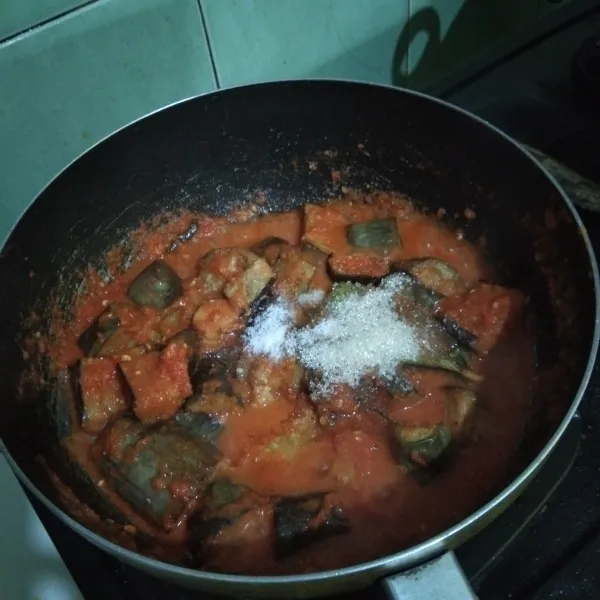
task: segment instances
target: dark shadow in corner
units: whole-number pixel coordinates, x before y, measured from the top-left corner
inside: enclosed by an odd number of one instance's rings
[[[418,36],[426,36],[425,48],[417,63],[411,70],[409,76],[411,88],[426,89],[433,79],[443,78],[467,63],[477,58],[479,54],[491,51],[512,35],[525,30],[535,23],[538,12],[537,2],[488,0],[466,0],[459,10],[446,33],[442,36],[440,18],[435,8],[425,7],[410,17],[399,37],[394,56],[391,78],[394,85],[400,85],[407,79],[406,66],[410,46]]]

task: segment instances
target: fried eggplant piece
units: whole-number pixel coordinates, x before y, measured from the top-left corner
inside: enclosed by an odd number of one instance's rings
[[[347,227],[347,238],[349,243],[354,247],[374,250],[382,252],[394,247],[402,246],[395,218],[386,218],[352,224]]]
[[[108,358],[83,358],[76,368],[78,399],[77,403],[81,410],[81,426],[83,430],[92,433],[99,433],[112,420],[121,415],[128,409],[129,401],[127,390],[122,374],[114,361]]]
[[[325,496],[321,494],[317,494],[302,497],[284,498],[278,501],[274,510],[275,538],[275,547],[277,558],[283,559],[316,542],[330,537],[345,534],[350,531],[350,525],[339,507],[334,505],[325,507]]]
[[[121,326],[121,321],[114,313],[110,306],[80,335],[77,343],[86,356],[95,357],[99,355],[102,347],[112,335],[116,333]]]
[[[206,486],[220,455],[214,446],[201,440],[173,422],[154,427],[147,427],[131,418],[123,417],[113,422],[96,441],[93,451],[98,465],[117,492],[138,510],[167,529],[176,525],[190,507],[194,505]]]
[[[129,360],[120,360],[119,365],[133,394],[133,410],[135,414],[142,422],[153,423],[172,418],[180,408],[186,398],[192,394],[192,386],[190,380],[188,367],[189,363],[189,349],[186,344],[179,342],[172,342],[161,352],[149,352],[140,356],[128,357]]]
[[[426,468],[430,466],[442,456],[452,441],[450,430],[442,423],[431,426],[418,426],[399,423],[394,427],[394,435],[396,443],[396,455],[403,467],[409,471],[415,468]]]
[[[135,303],[142,306],[149,306],[159,310],[167,307],[182,295],[182,283],[180,278],[167,263],[161,260],[157,260],[143,270],[130,285],[127,291],[127,296]]]

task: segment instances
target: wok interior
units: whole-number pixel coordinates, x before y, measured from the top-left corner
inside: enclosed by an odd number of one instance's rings
[[[31,206],[6,243],[0,264],[7,285],[1,297],[2,340],[0,434],[10,454],[42,492],[53,499],[56,493],[34,456],[41,453],[47,463],[82,500],[104,517],[112,517],[110,507],[99,504],[88,492],[58,443],[57,418],[46,394],[31,390],[19,394],[19,376],[26,364],[18,343],[34,311],[47,323],[49,306],[55,301],[67,308],[77,293],[81,270],[93,263],[131,230],[155,215],[182,208],[220,215],[253,198],[256,192],[264,192],[270,210],[283,210],[342,194],[332,182],[332,170],[343,174],[341,184],[359,190],[390,189],[407,195],[426,210],[445,209],[448,222],[464,230],[469,240],[485,239],[485,248],[506,283],[527,292],[535,319],[539,378],[528,427],[514,473],[525,467],[545,444],[572,403],[585,370],[592,342],[596,303],[589,256],[577,225],[551,181],[515,146],[483,124],[445,106],[416,95],[364,85],[327,82],[297,82],[240,88],[183,102],[132,125],[90,151],[59,176]],[[463,216],[466,208],[474,210],[478,217],[470,221]]]

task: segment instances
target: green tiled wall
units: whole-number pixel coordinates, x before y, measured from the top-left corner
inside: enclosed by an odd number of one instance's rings
[[[134,119],[174,101],[214,89],[215,84],[198,6],[195,0],[100,0],[0,47],[0,237],[4,234],[35,195],[53,176],[78,155],[103,137]]]
[[[345,78],[428,89],[430,85],[517,30],[524,28],[556,7],[548,0],[0,0],[0,238],[41,188],[71,160],[101,138],[135,118],[174,101],[219,87],[263,80],[315,77]],[[562,5],[592,0],[563,0]]]
[[[25,30],[47,20],[57,16],[79,6],[85,5],[89,0],[0,0],[0,41]]]
[[[395,70],[401,70],[397,65],[397,53],[401,58],[405,52],[396,46],[408,21],[409,5],[408,0],[201,0],[221,85],[228,86],[257,81],[290,78],[332,77],[390,83],[395,80]]]

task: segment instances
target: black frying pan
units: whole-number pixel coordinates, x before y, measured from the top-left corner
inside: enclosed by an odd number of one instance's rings
[[[0,294],[1,343],[0,383],[2,395],[0,430],[4,453],[21,480],[61,519],[102,549],[142,569],[185,586],[228,594],[279,597],[322,595],[369,584],[377,577],[412,567],[462,543],[492,520],[521,493],[558,441],[576,409],[588,379],[598,343],[598,272],[588,238],[571,204],[547,173],[515,143],[486,123],[446,104],[412,92],[364,84],[323,81],[301,81],[240,87],[184,101],[134,123],[97,145],[67,168],[33,202],[5,243],[0,262],[3,288]],[[269,208],[279,211],[341,193],[331,180],[331,169],[348,171],[343,184],[361,189],[388,189],[403,192],[428,211],[445,207],[449,223],[462,228],[471,240],[485,234],[488,250],[505,281],[529,293],[536,318],[536,335],[540,377],[523,443],[506,488],[465,521],[414,548],[375,561],[333,572],[284,577],[251,577],[206,573],[155,561],[116,546],[69,517],[58,507],[55,491],[36,457],[41,456],[79,498],[104,518],[122,519],[69,458],[60,441],[69,431],[70,419],[50,392],[28,385],[18,400],[18,378],[26,364],[17,340],[31,323],[24,320],[34,310],[43,317],[34,327],[44,327],[49,302],[56,299],[67,308],[77,291],[79,269],[97,263],[104,252],[142,222],[166,210],[183,207],[211,213],[223,213],[264,190]],[[456,575],[451,554],[428,568]],[[396,577],[387,584],[391,591],[411,580]],[[465,208],[474,209],[479,218],[468,222],[463,216]],[[34,365],[43,374],[43,360]]]

